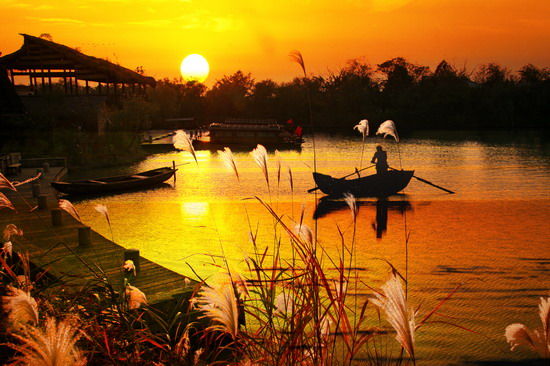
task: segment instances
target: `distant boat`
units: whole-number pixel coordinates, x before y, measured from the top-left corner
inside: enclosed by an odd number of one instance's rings
[[[259,144],[263,145],[268,148],[300,148],[303,141],[302,136],[302,128],[289,121],[286,126],[272,119],[228,119],[222,122],[211,123],[208,127],[209,137],[198,139],[194,141],[195,148],[222,148],[226,146],[234,148],[252,148]]]
[[[354,179],[338,179],[324,174],[313,172],[314,180],[318,188],[324,193],[333,197],[341,197],[346,193],[350,193],[357,197],[386,197],[395,194],[403,189],[407,186],[414,174],[414,171],[406,170],[392,170],[382,174],[375,174]]]
[[[164,167],[134,174],[110,177],[65,182],[61,181],[50,183],[56,190],[63,193],[73,195],[98,194],[116,192],[121,192],[133,190],[149,188],[161,184],[173,176],[177,170],[170,167]]]

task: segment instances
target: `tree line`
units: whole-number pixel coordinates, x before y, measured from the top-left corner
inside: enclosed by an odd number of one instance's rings
[[[324,75],[310,75],[296,78],[289,82],[276,82],[269,79],[257,81],[248,73],[238,71],[218,79],[210,89],[200,83],[166,79],[160,80],[155,88],[150,90],[147,100],[151,105],[150,111],[151,127],[162,128],[165,119],[190,116],[203,123],[230,118],[275,118],[280,121],[293,120],[308,128],[308,94],[311,101],[315,128],[321,131],[351,131],[352,126],[365,117],[373,122],[391,119],[399,122],[400,130],[404,132],[417,129],[490,129],[543,128],[547,126],[550,113],[550,68],[539,68],[529,63],[514,73],[505,67],[494,63],[481,66],[475,71],[469,71],[465,68],[458,68],[442,60],[433,72],[428,66],[416,65],[399,56],[374,67],[360,60],[351,60],[340,70]]]

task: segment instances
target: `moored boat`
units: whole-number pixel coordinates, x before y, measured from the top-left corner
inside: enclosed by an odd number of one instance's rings
[[[161,184],[173,176],[177,170],[171,167],[164,167],[134,174],[83,180],[65,182],[61,181],[51,183],[52,187],[62,193],[73,195],[98,194],[116,192],[121,192],[133,190],[149,188]]]
[[[272,119],[229,119],[222,122],[211,123],[208,128],[209,136],[204,139],[199,139],[193,142],[201,147],[221,148],[226,146],[239,148],[240,147],[247,148],[254,147],[259,144],[269,147],[278,148],[300,148],[303,141],[301,127],[295,126],[293,122],[285,126]]]
[[[333,197],[341,197],[346,193],[350,193],[357,197],[386,197],[395,194],[403,189],[407,186],[414,174],[413,170],[391,170],[381,174],[375,174],[354,179],[340,179],[334,178],[329,175],[313,172],[314,180],[318,188],[324,193]]]

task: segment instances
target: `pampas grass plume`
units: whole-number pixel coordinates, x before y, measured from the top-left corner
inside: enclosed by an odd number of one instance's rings
[[[133,260],[126,260],[123,265],[122,267],[124,271],[129,272],[133,272],[134,276],[136,275],[136,268],[134,263]]]
[[[355,197],[353,194],[349,193],[345,193],[344,195],[344,199],[346,203],[350,209],[353,220],[356,221],[356,217],[357,215],[358,209]]]
[[[3,231],[3,238],[6,242],[10,240],[12,236],[16,235],[17,236],[23,236],[24,234],[23,230],[19,229],[16,225],[12,224],[7,224]]]
[[[140,290],[136,287],[129,285],[127,287],[126,285],[125,295],[126,293],[128,307],[130,310],[139,308],[143,305],[147,305],[147,299],[145,294]]]
[[[385,312],[388,321],[396,331],[396,339],[407,352],[414,361],[415,328],[416,328],[414,316],[414,312],[408,306],[404,291],[401,283],[397,275],[393,274],[392,276],[382,287],[383,294],[375,293],[375,297],[372,301],[377,306]]]
[[[230,148],[229,147],[225,147],[223,151],[219,150],[218,153],[221,159],[224,163],[229,169],[233,170],[238,180],[240,180],[238,170],[235,161],[234,156]]]
[[[266,148],[262,145],[258,144],[256,148],[251,152],[251,155],[256,163],[261,169],[263,173],[268,186],[269,186],[269,179],[267,163],[267,152]]]
[[[313,234],[311,229],[306,225],[302,223],[295,225],[294,229],[294,233],[303,241],[311,245],[313,242]]]
[[[394,121],[390,120],[387,120],[381,124],[378,129],[376,133],[378,135],[383,134],[385,139],[388,135],[389,135],[393,137],[396,141],[397,142],[399,142],[399,138],[396,127]]]
[[[533,331],[523,324],[519,323],[516,323],[508,325],[505,330],[505,335],[506,341],[510,344],[512,352],[519,346],[526,346],[537,352],[540,357],[545,358],[550,358],[550,296],[546,298],[541,297],[540,302],[538,307],[539,311],[539,316],[542,323],[542,329],[537,329]]]
[[[353,127],[353,129],[355,129],[361,133],[363,137],[363,141],[367,135],[368,137],[369,131],[368,119],[362,119],[358,124]]]
[[[68,213],[74,218],[80,222],[82,222],[82,221],[76,209],[72,204],[70,201],[64,199],[60,199],[59,198],[58,203],[59,208],[60,208]],[[96,209],[97,211],[97,206]]]
[[[7,296],[3,296],[2,299],[4,310],[6,311],[9,324],[11,329],[16,329],[28,323],[37,324],[39,319],[38,308],[36,301],[30,294],[20,289],[10,286],[7,287],[8,292]]]
[[[78,328],[72,325],[70,320],[67,319],[57,322],[55,318],[49,317],[46,321],[45,329],[34,327],[25,328],[23,334],[13,334],[23,345],[8,344],[20,354],[16,356],[14,364],[23,365],[43,366],[86,365],[86,360],[76,345],[80,335]]]
[[[182,130],[177,130],[175,135],[173,137],[173,143],[174,147],[178,150],[184,150],[189,151],[192,155],[198,166],[198,161],[196,155],[192,142],[188,134],[186,133]]]
[[[199,305],[199,309],[206,314],[202,317],[207,317],[218,323],[209,327],[210,330],[215,330],[224,332],[229,334],[236,338],[238,334],[239,323],[238,306],[233,285],[225,283],[215,288],[205,286],[199,295],[198,301]]]

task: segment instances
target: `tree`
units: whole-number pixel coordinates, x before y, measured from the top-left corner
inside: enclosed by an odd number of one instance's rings
[[[240,116],[245,112],[247,99],[251,94],[255,82],[250,73],[246,74],[239,70],[232,75],[226,76],[216,82],[211,90],[207,92],[206,97],[208,101],[209,111],[215,118],[223,118]]]

